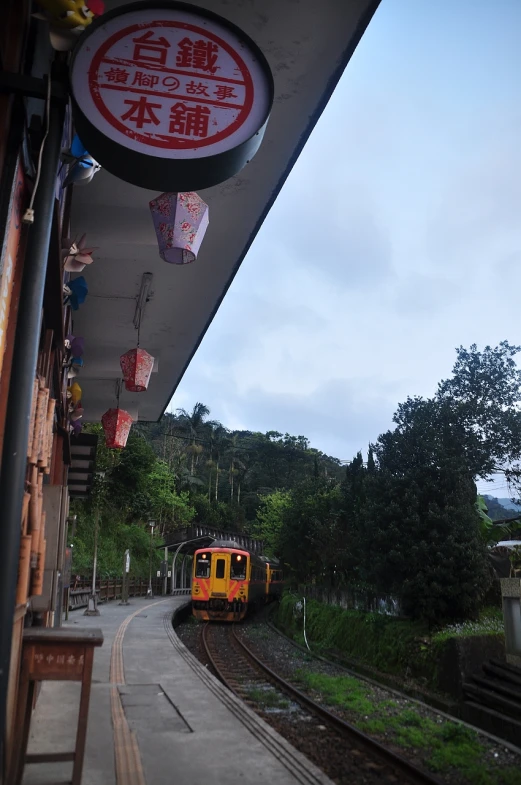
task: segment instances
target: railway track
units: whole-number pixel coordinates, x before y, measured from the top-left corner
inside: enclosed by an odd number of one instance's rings
[[[246,702],[252,704],[251,694],[260,694],[268,688],[274,687],[306,713],[323,723],[319,728],[328,727],[344,740],[344,755],[356,757],[361,770],[373,772],[378,782],[390,781],[415,785],[441,785],[441,781],[368,736],[338,716],[314,701],[276,673],[256,656],[237,635],[234,625],[223,626],[206,623],[202,630],[202,641],[206,655],[215,673],[225,686]],[[317,735],[317,744],[321,737]]]

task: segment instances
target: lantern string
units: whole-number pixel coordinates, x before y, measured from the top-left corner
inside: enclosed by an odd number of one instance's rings
[[[138,333],[137,338],[137,348],[141,347],[140,346],[140,336],[141,320],[141,316],[140,316],[138,324],[137,333]]]

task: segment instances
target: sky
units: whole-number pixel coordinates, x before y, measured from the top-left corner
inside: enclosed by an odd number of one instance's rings
[[[383,0],[339,84],[249,252],[169,407],[170,411],[202,400],[211,410],[211,416],[231,429],[274,430],[308,437],[313,447],[347,461],[392,425],[393,411],[409,395],[432,396],[439,380],[450,375],[457,345],[495,345],[504,339],[521,344],[518,296],[521,284],[521,98],[520,0]],[[311,239],[307,232],[318,206],[323,218]],[[489,490],[507,497],[501,478]]]

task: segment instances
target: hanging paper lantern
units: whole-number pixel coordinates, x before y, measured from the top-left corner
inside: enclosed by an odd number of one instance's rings
[[[135,348],[127,352],[120,357],[120,363],[123,375],[126,390],[133,392],[142,392],[147,390],[154,363],[154,358],[144,350],[139,348]]]
[[[187,264],[192,262],[196,259],[209,222],[209,208],[195,192],[185,193],[163,193],[149,203],[153,221],[158,241],[160,256],[164,261],[174,264]]]
[[[105,443],[108,448],[122,449],[125,447],[133,420],[130,414],[118,407],[109,409],[103,416],[101,420],[105,435]]]

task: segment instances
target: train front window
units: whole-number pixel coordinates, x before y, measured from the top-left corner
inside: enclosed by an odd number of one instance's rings
[[[215,576],[217,579],[221,579],[225,577],[225,565],[226,563],[224,559],[217,559]]]
[[[231,568],[230,575],[231,579],[236,580],[246,580],[246,564],[247,560],[245,556],[241,554],[233,553],[231,557]]]
[[[211,553],[204,553],[197,556],[195,576],[197,578],[210,578]]]

